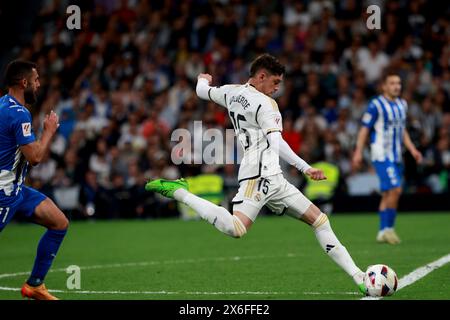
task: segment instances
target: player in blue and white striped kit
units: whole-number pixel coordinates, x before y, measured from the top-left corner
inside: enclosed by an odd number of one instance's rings
[[[382,197],[379,208],[380,228],[377,237],[377,242],[385,242],[396,245],[400,240],[394,229],[395,220],[397,212],[398,203],[402,190],[403,166],[402,154],[404,145],[419,164],[422,160],[422,155],[413,144],[406,129],[407,102],[400,98],[401,90],[401,80],[397,73],[389,71],[382,76],[382,94],[372,99],[362,119],[362,126],[358,135],[355,152],[353,158],[353,164],[356,168],[360,166],[363,158],[363,151],[367,138],[370,137],[371,160],[379,178]]]
[[[48,150],[52,139],[59,126],[58,117],[53,111],[44,118],[42,137],[37,139],[33,131],[31,114],[25,105],[31,105],[36,102],[37,94],[40,84],[36,64],[27,61],[15,60],[8,64],[5,77],[8,93],[0,98],[0,233],[17,213],[27,217],[33,222],[48,228],[39,242],[33,268],[29,277],[22,287],[21,293],[25,297],[40,300],[53,300],[58,299],[49,293],[44,283],[44,279],[48,272],[64,238],[69,224],[68,220],[52,200],[30,187],[24,185],[28,164],[35,165],[39,164]]]

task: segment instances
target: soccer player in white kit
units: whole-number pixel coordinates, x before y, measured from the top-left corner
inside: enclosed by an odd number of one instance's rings
[[[159,179],[147,182],[146,191],[153,191],[182,202],[196,211],[200,216],[225,234],[237,238],[243,237],[251,227],[261,209],[265,205],[276,214],[280,215],[284,213],[311,226],[322,248],[357,284],[361,292],[366,293],[364,282],[364,273],[356,265],[347,251],[334,234],[327,216],[295,187],[284,178],[279,163],[280,157],[314,180],[322,180],[326,178],[321,170],[313,168],[298,156],[282,138],[282,118],[275,100],[270,97],[279,89],[285,70],[276,58],[268,54],[264,54],[252,61],[248,83],[241,85],[225,85],[218,87],[211,87],[212,76],[208,74],[199,74],[196,90],[197,94],[201,99],[211,101],[226,108],[233,124],[237,136],[244,150],[244,154],[239,170],[239,190],[233,201],[233,212],[231,213],[223,207],[216,205],[189,192],[187,183],[184,179],[172,180]]]

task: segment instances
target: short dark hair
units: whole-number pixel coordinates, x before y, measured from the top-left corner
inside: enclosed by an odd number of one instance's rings
[[[253,77],[259,70],[264,69],[266,70],[273,75],[283,75],[285,72],[285,67],[279,62],[277,58],[269,54],[263,54],[259,56],[251,63],[250,72],[250,77]]]
[[[396,76],[400,77],[399,72],[397,70],[390,68],[384,70],[381,77],[381,81],[382,83],[386,82],[387,78],[391,76]]]
[[[33,68],[37,68],[36,64],[32,62],[23,60],[14,60],[7,65],[5,75],[5,82],[8,87],[14,86],[19,84],[21,80],[28,77],[32,71]]]

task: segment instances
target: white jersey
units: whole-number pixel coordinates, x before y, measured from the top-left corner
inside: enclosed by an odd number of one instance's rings
[[[282,131],[282,118],[275,100],[264,94],[259,91],[248,83],[243,85],[226,85],[219,87],[211,87],[208,92],[209,99],[214,102],[227,108],[232,123],[236,134],[242,146],[244,153],[242,161],[239,170],[238,178],[240,182],[261,177],[266,177],[281,173],[282,171],[279,164],[279,155],[272,149],[266,136],[268,134]]]

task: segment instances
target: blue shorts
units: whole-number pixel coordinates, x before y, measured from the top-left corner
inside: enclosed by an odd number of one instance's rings
[[[34,189],[26,186],[22,186],[21,190],[18,195],[17,200],[10,204],[6,205],[0,204],[0,232],[12,219],[16,213],[18,213],[26,217],[31,217],[34,212],[36,207],[43,201],[47,198],[46,196]]]
[[[398,163],[387,161],[382,162],[378,161],[373,161],[372,163],[375,169],[380,180],[380,188],[382,192],[390,190],[394,188],[401,187],[403,182],[403,165],[400,163]]]

